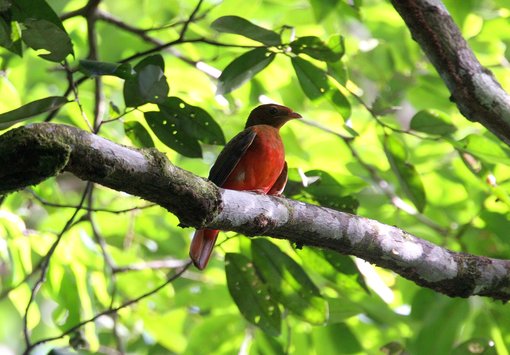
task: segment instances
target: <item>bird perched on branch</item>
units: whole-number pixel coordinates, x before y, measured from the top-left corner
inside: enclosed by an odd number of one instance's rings
[[[278,130],[288,121],[302,116],[287,107],[275,104],[265,104],[257,107],[251,111],[246,124],[245,129],[228,142],[218,157],[209,174],[209,179],[218,186],[227,189],[249,191],[253,191],[261,194],[280,195],[283,191],[287,181],[287,168],[283,143]],[[196,267],[202,270],[206,267],[220,230],[203,229],[195,231],[190,249],[190,256]]]

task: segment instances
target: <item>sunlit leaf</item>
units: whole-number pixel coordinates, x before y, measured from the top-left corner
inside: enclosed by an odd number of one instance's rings
[[[278,304],[273,299],[269,293],[267,287],[256,272],[252,262],[242,254],[228,253],[225,256],[225,268],[227,279],[227,284],[231,295],[238,307],[241,313],[248,321],[258,326],[267,333],[273,336],[278,336],[280,332],[280,313]]]
[[[361,306],[347,298],[343,297],[339,297],[335,298],[327,298],[329,312],[328,323],[332,324],[347,320],[348,319],[364,312],[364,310]]]
[[[339,272],[348,275],[355,275],[357,283],[368,293],[368,288],[362,275],[360,271],[351,257],[347,255],[342,255],[338,253],[327,250],[321,250],[320,252],[329,263]]]
[[[456,131],[456,127],[451,123],[449,116],[442,112],[437,110],[433,110],[429,109],[420,111],[414,115],[410,123],[410,128],[416,131],[437,135],[447,135],[452,133]]]
[[[433,293],[432,291],[425,289],[420,289],[413,300],[411,317],[422,322],[422,326],[409,344],[409,353],[415,353],[432,354],[451,353],[455,340],[460,332],[465,321],[465,316],[469,309],[469,305],[466,299],[456,299]],[[420,308],[419,312],[414,311],[415,306]],[[432,302],[427,303],[421,303],[427,300]],[[441,328],[441,333],[436,330]]]
[[[316,99],[323,95],[329,88],[326,73],[309,62],[299,57],[292,57],[292,64],[296,74],[301,87],[306,96],[312,100]]]
[[[262,238],[252,239],[251,249],[253,260],[255,267],[267,284],[271,293],[284,307],[297,316],[313,324],[324,324],[327,320],[327,303],[322,297],[318,289],[305,272],[294,260],[285,254],[276,246],[270,242]]]
[[[260,27],[241,17],[235,16],[225,16],[217,19],[211,24],[212,28],[220,32],[238,34],[262,43],[268,45],[277,45],[281,43],[281,39],[279,34],[273,31]]]
[[[457,142],[451,141],[454,146],[459,150],[467,152],[488,163],[496,164],[500,163],[510,165],[510,151],[506,148],[502,147],[502,145],[494,140],[478,134],[471,134]]]
[[[322,327],[315,327],[313,330],[312,335],[315,347],[318,354],[328,354],[332,353],[339,354],[353,354],[361,352],[363,348],[361,344],[354,333],[353,333],[348,325],[344,323],[335,323],[337,324],[332,324]]]
[[[188,346],[183,354],[188,355],[200,354],[205,352],[209,354],[222,353],[230,354],[239,352],[244,336],[245,326],[238,314],[220,314],[214,315],[212,314],[196,326],[193,329],[187,337],[188,342]],[[220,348],[223,352],[219,352]]]
[[[418,211],[422,212],[426,204],[426,198],[424,186],[419,175],[414,166],[407,161],[407,155],[406,148],[403,143],[392,135],[386,135],[384,141],[384,150],[393,172],[398,179],[402,189],[406,195],[412,202],[414,204]]]
[[[31,102],[11,111],[0,114],[0,123],[7,123],[12,124],[19,121],[29,118],[42,113],[52,111],[60,107],[68,102],[67,98],[59,96],[53,96]]]
[[[348,79],[347,67],[343,61],[337,61],[339,62],[331,63],[332,62],[327,63],[327,73],[340,84],[345,86]]]
[[[257,48],[245,53],[231,62],[223,71],[218,80],[217,93],[219,95],[224,95],[229,93],[239,87],[247,81],[249,80],[266,67],[273,61],[275,54],[266,50],[265,48]]]
[[[138,147],[154,147],[154,144],[152,138],[143,125],[136,121],[129,121],[124,123],[124,129],[126,134],[134,145]]]

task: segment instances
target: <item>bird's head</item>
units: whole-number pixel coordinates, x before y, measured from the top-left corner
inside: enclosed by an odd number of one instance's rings
[[[251,126],[258,125],[268,125],[272,126],[276,128],[280,128],[288,121],[292,119],[301,118],[302,116],[289,108],[281,105],[273,104],[265,104],[259,106],[252,110],[249,116],[246,124],[246,128]]]

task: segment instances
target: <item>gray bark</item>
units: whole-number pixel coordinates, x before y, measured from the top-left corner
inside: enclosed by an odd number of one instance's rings
[[[410,31],[413,38],[420,46],[436,69],[451,93],[450,99],[456,104],[459,110],[467,119],[482,124],[504,142],[510,146],[510,96],[505,92],[489,70],[482,66],[468,45],[457,26],[440,0],[390,0],[405,22]]]

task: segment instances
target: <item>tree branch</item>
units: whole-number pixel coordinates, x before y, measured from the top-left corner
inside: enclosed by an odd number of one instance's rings
[[[284,198],[220,189],[210,182],[172,165],[162,154],[154,150],[139,150],[122,146],[90,133],[69,126],[41,123],[13,129],[0,137],[0,166],[8,166],[7,171],[0,171],[0,195],[41,181],[62,171],[68,171],[85,180],[95,182],[119,191],[124,191],[161,205],[177,216],[183,225],[235,231],[249,236],[262,235],[284,239],[306,246],[316,246],[333,250],[343,254],[350,254],[389,269],[418,284],[451,296],[467,297],[473,295],[488,296],[497,299],[510,300],[510,261],[501,260],[450,251],[409,234],[401,229],[365,218]],[[34,166],[29,173],[24,172],[27,166]],[[33,163],[43,161],[44,165]]]
[[[479,123],[483,125],[508,145],[510,145],[510,96],[505,92],[489,70],[482,66],[466,42],[457,26],[440,0],[391,0],[392,4],[404,20],[411,33],[414,40],[419,44],[442,78],[451,93],[451,100],[456,103],[461,113],[468,119]]]

